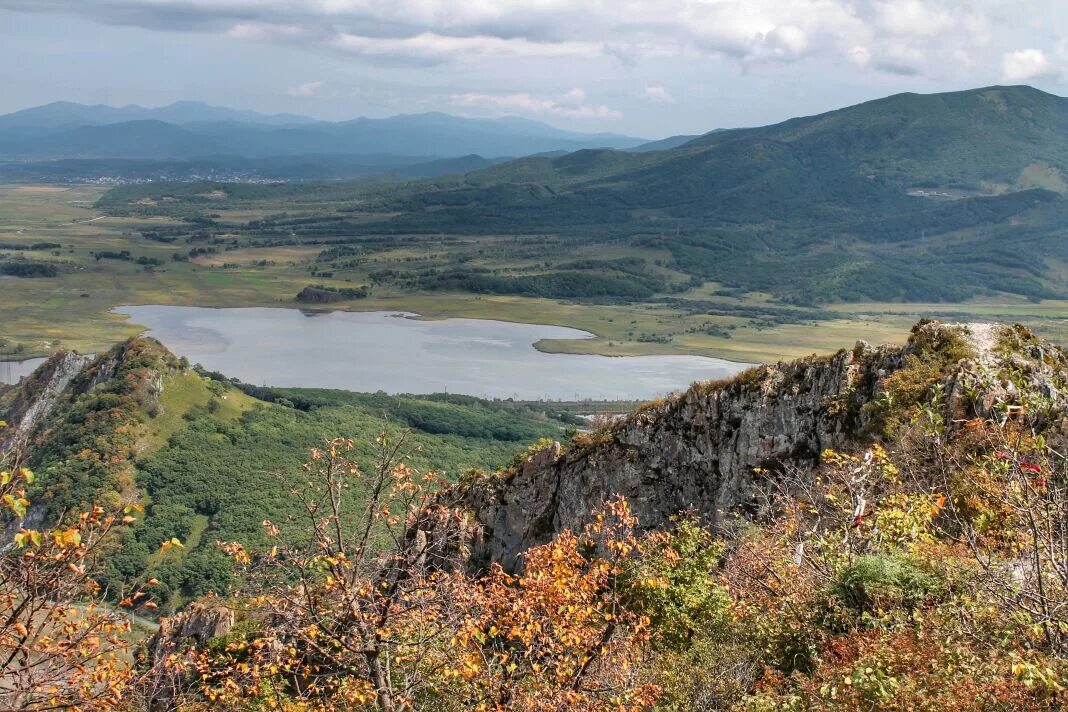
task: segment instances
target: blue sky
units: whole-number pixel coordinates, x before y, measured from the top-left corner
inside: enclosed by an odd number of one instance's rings
[[[1057,0],[709,0],[103,0],[0,0],[0,113],[60,99],[90,103],[162,105],[182,98],[262,111],[287,111],[334,119],[436,110],[472,116],[520,115],[579,130],[620,132],[650,137],[772,122],[902,91],[934,92],[1003,83],[1028,83],[1055,93],[1068,94],[1068,3]]]

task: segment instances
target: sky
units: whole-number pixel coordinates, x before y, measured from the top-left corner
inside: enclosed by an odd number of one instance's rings
[[[607,131],[651,138],[730,127],[767,124],[905,91],[938,92],[998,84],[1028,84],[1062,95],[1068,94],[1068,0],[0,0],[0,114],[56,100],[156,106],[183,99],[267,112],[293,112],[332,120],[434,111],[473,116],[517,115],[580,131]]]

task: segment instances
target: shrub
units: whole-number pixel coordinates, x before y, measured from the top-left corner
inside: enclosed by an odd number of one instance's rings
[[[841,570],[832,586],[832,592],[843,604],[859,612],[876,613],[881,610],[902,609],[915,609],[929,599],[939,597],[944,593],[945,583],[941,578],[921,568],[915,560],[902,555],[881,554],[861,557],[855,563]]]

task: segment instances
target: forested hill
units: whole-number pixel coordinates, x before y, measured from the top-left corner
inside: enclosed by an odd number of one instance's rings
[[[802,199],[815,205],[869,207],[906,204],[899,194],[910,188],[941,188],[983,194],[1035,187],[1064,190],[1063,174],[1068,168],[1068,100],[1028,87],[995,87],[977,90],[935,95],[901,94],[812,117],[798,118],[767,127],[711,132],[674,149],[637,154],[600,150],[581,151],[559,157],[522,159],[468,175],[465,183],[486,190],[505,183],[538,183],[592,202],[602,198],[606,209],[612,197],[619,208],[662,210],[671,217],[804,220],[813,216],[811,211],[796,212],[786,209]],[[747,202],[743,196],[763,191],[763,200]],[[874,206],[868,200],[875,196],[881,200]]]
[[[501,231],[573,234],[589,239],[663,241],[684,271],[743,289],[771,291],[790,301],[878,299],[955,301],[990,289],[1041,298],[1066,295],[1050,267],[1067,257],[1063,229],[1068,222],[1065,173],[1068,169],[1068,100],[1027,87],[994,87],[970,91],[932,95],[903,94],[813,117],[795,119],[769,127],[712,132],[675,149],[637,153],[589,149],[557,157],[530,157],[469,174],[459,181],[417,185],[388,205],[402,214],[377,227],[400,231]]]
[[[735,141],[772,141],[791,145],[806,154],[839,156],[883,180],[899,180],[903,183],[960,184],[964,187],[978,187],[989,180],[1004,186],[1020,185],[1021,173],[1035,162],[1045,162],[1063,172],[1068,165],[1068,100],[1025,85],[926,95],[905,93],[814,116],[792,119],[782,123],[760,128],[711,132],[684,145],[689,149],[722,146]]]
[[[112,592],[122,591],[132,580],[150,575],[162,581],[156,600],[163,611],[172,610],[191,597],[230,589],[231,566],[215,545],[217,538],[253,544],[263,539],[261,521],[267,516],[284,522],[292,479],[309,452],[327,436],[342,435],[361,441],[360,462],[370,465],[375,438],[384,432],[395,434],[410,430],[410,443],[425,450],[414,461],[440,469],[451,479],[471,468],[493,468],[507,462],[515,452],[546,436],[560,437],[568,425],[583,421],[539,407],[460,396],[409,397],[308,389],[271,389],[246,385],[192,367],[152,339],[131,339],[93,359],[59,351],[17,386],[0,387],[0,419],[12,427],[0,431],[0,454],[13,444],[37,474],[26,526],[48,525],[95,502],[114,508],[133,501],[146,509],[136,526],[126,527],[102,577]],[[183,545],[161,554],[160,544],[174,537]]]

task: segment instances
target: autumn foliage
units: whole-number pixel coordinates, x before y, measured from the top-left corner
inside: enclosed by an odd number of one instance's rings
[[[99,560],[118,544],[109,536],[136,512],[112,514],[97,506],[41,531],[26,525],[33,475],[13,461],[4,462],[0,497],[12,543],[0,553],[0,650],[6,660],[0,680],[0,706],[13,709],[382,711],[742,710],[999,710],[1063,708],[1068,701],[1068,446],[1058,416],[1039,402],[1008,402],[982,416],[950,418],[936,377],[897,380],[897,404],[874,413],[879,433],[849,450],[822,452],[816,468],[769,467],[754,473],[756,495],[750,508],[712,528],[685,511],[659,530],[643,530],[624,499],[608,496],[582,527],[523,553],[518,570],[472,569],[466,547],[479,532],[456,492],[440,473],[416,471],[406,437],[381,435],[373,468],[356,466],[351,440],[327,440],[292,481],[292,506],[285,521],[263,521],[267,545],[253,550],[237,540],[217,543],[238,568],[241,591],[196,605],[227,614],[223,633],[155,637],[147,648],[136,642],[121,608],[149,615],[151,582],[107,598],[96,582]]]
[[[133,676],[128,618],[102,605],[100,589],[94,578],[96,559],[118,520],[98,506],[69,518],[53,528],[41,530],[21,527],[28,510],[27,488],[34,483],[33,473],[21,465],[13,453],[0,458],[0,503],[6,524],[15,532],[0,556],[0,708],[16,710],[49,710],[58,709],[109,710],[124,704],[124,695]]]
[[[640,680],[641,653],[648,636],[648,619],[621,605],[623,565],[642,545],[633,532],[635,523],[624,501],[612,501],[582,533],[565,532],[550,544],[527,553],[524,572],[513,577],[495,566],[477,578],[430,555],[431,543],[411,527],[434,507],[436,518],[463,518],[429,502],[436,473],[418,474],[407,465],[403,442],[381,437],[377,470],[367,476],[371,496],[362,516],[346,522],[344,497],[354,478],[365,478],[350,457],[353,443],[336,439],[312,455],[305,484],[294,492],[300,510],[292,516],[307,522],[310,541],[288,541],[271,521],[264,524],[277,542],[268,552],[249,552],[236,543],[220,544],[247,568],[247,579],[259,593],[243,602],[246,631],[212,648],[173,651],[166,664],[176,677],[189,676],[180,706],[238,708],[249,705],[312,710],[384,709],[498,710],[645,709],[656,699],[657,688]]]

